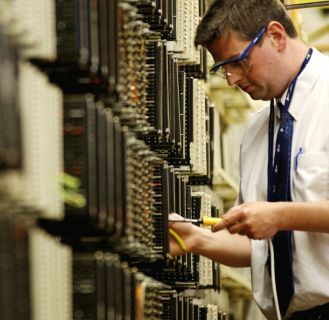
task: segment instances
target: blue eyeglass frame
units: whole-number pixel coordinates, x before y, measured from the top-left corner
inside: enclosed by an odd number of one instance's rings
[[[263,27],[260,31],[250,43],[242,52],[238,57],[236,57],[229,59],[225,61],[221,61],[216,63],[211,67],[210,72],[211,73],[216,73],[219,68],[225,65],[237,62],[244,60],[247,56],[249,52],[260,40],[263,36],[265,32],[267,29],[267,27]]]

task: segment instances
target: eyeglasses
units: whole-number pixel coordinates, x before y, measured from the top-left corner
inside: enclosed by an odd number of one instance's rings
[[[215,74],[219,76],[224,79],[227,79],[228,76],[232,76],[234,74],[227,72],[226,73],[225,66],[229,64],[230,64],[232,68],[245,70],[249,68],[250,66],[250,62],[248,58],[248,55],[252,48],[260,41],[264,34],[267,28],[263,27],[253,40],[250,43],[241,53],[239,56],[223,61],[218,62],[213,65],[210,70],[210,73]]]

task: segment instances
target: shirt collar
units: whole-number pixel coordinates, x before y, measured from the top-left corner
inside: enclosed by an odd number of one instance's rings
[[[282,96],[281,98],[277,98],[274,100],[275,104],[274,102],[275,109],[275,113],[277,117],[278,118],[280,119],[281,112],[279,107],[279,103],[281,103],[283,106],[287,92],[287,89]]]

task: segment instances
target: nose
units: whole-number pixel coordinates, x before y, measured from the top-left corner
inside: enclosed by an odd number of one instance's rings
[[[237,82],[241,79],[241,75],[237,74],[232,74],[234,73],[227,72],[226,75],[226,77],[228,85],[232,87],[237,85]]]
[[[237,69],[239,68],[233,68],[233,66],[227,65],[226,67],[225,65],[226,76],[227,82],[229,86],[236,86],[237,82],[241,79],[242,74],[240,70]],[[233,72],[230,72],[231,71]]]

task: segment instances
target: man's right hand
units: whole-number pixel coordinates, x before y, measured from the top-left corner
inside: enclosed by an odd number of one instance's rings
[[[181,223],[179,222],[170,222],[171,218],[173,220],[183,220],[185,219],[181,216],[175,213],[171,213],[169,216],[169,228],[173,230],[181,239],[185,244],[187,248],[187,251],[183,250],[181,246],[178,242],[174,237],[174,236],[170,234],[170,254],[173,256],[181,255],[187,252],[191,252],[192,243],[193,239],[193,230],[198,227],[196,226],[191,223],[185,222]]]

